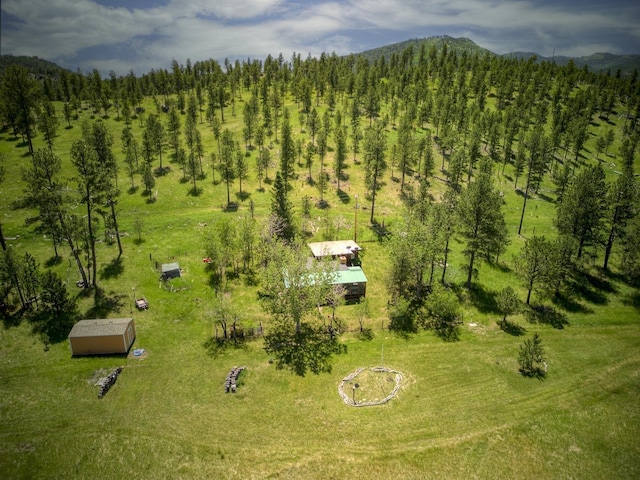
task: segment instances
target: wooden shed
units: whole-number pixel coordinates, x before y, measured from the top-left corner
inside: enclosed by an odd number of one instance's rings
[[[136,335],[135,326],[133,318],[121,318],[119,319],[104,319],[82,320],[78,321],[73,327],[68,336],[71,349],[72,355],[85,355],[108,354],[127,353],[135,339]]]
[[[361,249],[353,240],[341,240],[337,241],[313,242],[308,244],[315,259],[321,259],[328,256],[340,261],[340,263],[349,267],[360,265],[358,253]]]

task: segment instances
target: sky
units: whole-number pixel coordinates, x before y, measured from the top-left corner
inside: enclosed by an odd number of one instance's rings
[[[517,51],[535,52],[543,56],[559,55],[580,56],[601,52],[619,54],[640,53],[640,2],[630,0],[361,0],[3,0],[0,4],[0,54],[35,56],[52,61],[61,66],[86,73],[95,68],[105,75],[112,71],[121,76],[132,70],[139,75],[154,69],[169,68],[173,59],[181,63],[208,60],[263,59],[269,54],[290,59],[293,53],[318,56],[323,52],[344,55],[410,39],[442,35],[469,38],[481,46],[499,54]]]

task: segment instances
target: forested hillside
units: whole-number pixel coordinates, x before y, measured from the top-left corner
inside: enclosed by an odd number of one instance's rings
[[[218,64],[214,61],[173,63],[172,69],[104,79],[97,70],[86,76],[62,70],[58,76],[36,80],[18,66],[9,67],[2,80],[3,121],[6,132],[23,143],[5,143],[6,165],[15,186],[27,179],[24,189],[15,193],[14,204],[32,207],[28,223],[52,239],[56,257],[63,244],[71,248],[83,283],[97,288],[96,240],[117,230],[117,209],[103,214],[99,202],[114,205],[127,183],[153,201],[158,186],[177,181],[190,184],[192,197],[208,190],[223,190],[229,206],[237,183],[241,202],[251,197],[246,187],[263,189],[277,171],[285,197],[297,181],[310,188],[314,206],[325,212],[340,212],[352,201],[347,191],[362,192],[370,225],[381,225],[380,197],[386,204],[384,213],[403,222],[401,229],[419,229],[414,235],[390,237],[391,278],[389,294],[394,302],[400,298],[421,304],[433,284],[437,265],[444,265],[441,281],[445,283],[449,240],[456,238],[466,246],[466,287],[470,289],[479,261],[499,262],[502,254],[523,235],[528,199],[544,199],[549,218],[541,232],[551,244],[541,246],[548,253],[557,250],[557,267],[536,273],[527,290],[540,281],[557,297],[567,285],[567,271],[599,263],[606,273],[612,265],[634,281],[638,278],[638,250],[634,248],[637,204],[634,170],[639,102],[637,77],[619,78],[569,67],[479,54],[458,44],[456,50],[424,43],[370,63],[365,56],[276,59]],[[305,230],[308,207],[294,219],[289,211],[272,211],[284,221],[288,239]],[[5,298],[19,298],[23,308],[29,306],[18,282],[5,278]],[[521,212],[516,231],[505,223],[504,201]],[[72,221],[70,207],[86,203],[87,223]],[[77,180],[79,197],[61,193],[71,177]],[[90,221],[98,211],[104,218],[103,223]],[[41,196],[46,187],[57,200]],[[483,206],[498,189],[500,197]],[[15,164],[23,149],[28,157]],[[50,186],[42,185],[43,168]],[[537,243],[525,243],[523,252]],[[235,254],[224,252],[225,262]],[[328,194],[341,200],[326,201]],[[79,246],[88,254],[83,261]]]
[[[543,427],[525,459],[510,445],[509,458],[522,462],[520,471],[500,462],[500,477],[534,470],[543,476],[581,476],[586,461],[594,478],[638,471],[637,420],[630,399],[637,394],[638,290],[640,279],[640,195],[637,179],[640,102],[638,75],[616,76],[553,63],[496,56],[464,43],[453,49],[448,42],[413,44],[381,55],[268,56],[265,60],[174,62],[170,68],[105,78],[96,70],[86,75],[62,70],[55,75],[32,76],[22,66],[8,65],[0,80],[0,240],[1,244],[0,299],[11,358],[21,358],[20,346],[44,345],[65,372],[80,378],[98,359],[70,364],[64,341],[75,319],[133,315],[132,299],[143,290],[151,306],[138,333],[159,355],[145,360],[163,380],[153,383],[142,377],[131,387],[176,435],[160,448],[187,441],[191,458],[205,458],[213,447],[202,440],[221,431],[201,425],[203,416],[215,423],[200,376],[213,357],[238,366],[244,361],[266,378],[260,388],[281,388],[307,416],[299,419],[286,403],[256,413],[256,403],[219,404],[222,419],[243,418],[228,439],[238,477],[314,473],[318,458],[301,465],[276,449],[283,441],[273,433],[282,429],[298,439],[317,434],[324,454],[343,454],[349,447],[369,478],[392,475],[379,432],[368,429],[359,442],[333,443],[332,427],[315,423],[313,435],[304,426],[336,412],[317,380],[283,380],[267,368],[271,363],[302,376],[379,357],[385,346],[413,373],[408,382],[417,390],[434,371],[439,385],[429,384],[435,405],[449,405],[447,379],[461,375],[454,406],[443,408],[456,438],[423,448],[443,431],[415,433],[387,419],[374,417],[403,440],[392,451],[406,460],[406,478],[423,472],[425,448],[455,448],[455,459],[465,458],[459,439],[490,438],[490,445],[518,444],[538,419],[557,436],[549,441],[562,450],[557,464],[539,465],[534,461],[547,450]],[[308,277],[306,242],[348,238],[362,246],[362,267],[368,278],[367,301],[347,306],[338,291],[327,287],[331,273],[323,263]],[[539,385],[512,383],[520,337],[534,329],[551,340],[550,381]],[[611,465],[612,447],[597,440],[588,427],[597,419],[574,390],[591,398],[607,412],[598,425],[616,424],[610,444],[622,444]],[[560,432],[574,423],[573,411],[585,412],[578,435],[592,459],[575,455]],[[31,414],[11,402],[11,425],[20,432],[27,414],[32,429],[45,414],[43,398]],[[429,423],[436,425],[440,414],[423,397],[406,395],[402,412],[430,412]],[[257,349],[239,346],[234,331],[259,329],[266,332]],[[446,455],[433,459],[450,478],[474,471],[481,453],[457,472]],[[159,283],[159,263],[179,261],[185,277]],[[230,461],[226,444],[203,471],[224,477],[223,463]],[[270,438],[259,454],[242,447],[248,427],[254,438]],[[619,353],[615,366],[624,378],[593,393],[593,385],[611,381],[607,363]],[[61,393],[52,386],[55,405],[74,401],[80,390],[70,386]],[[130,435],[142,450],[161,441],[149,434],[148,439]],[[565,410],[552,417],[544,408],[557,397]],[[460,415],[470,394],[481,413]],[[153,432],[152,413],[139,411],[136,419]],[[28,463],[15,460],[13,474],[33,474]],[[109,418],[128,431],[130,421],[108,409]],[[546,377],[547,362],[538,356],[536,376]],[[60,462],[39,459],[45,471],[57,471]],[[621,408],[612,408],[606,400],[618,389]],[[291,449],[315,451],[315,439]],[[11,379],[14,390],[27,380],[22,375]],[[81,448],[66,432],[63,445]],[[171,396],[171,412],[157,399]],[[361,420],[340,418],[347,429]],[[174,415],[189,411],[183,427]],[[45,371],[46,357],[38,358],[38,371]],[[495,407],[505,394],[505,411]],[[274,426],[286,416],[287,429]],[[483,463],[485,478],[495,473]],[[377,460],[366,466],[367,451]],[[17,449],[5,431],[3,441]],[[318,389],[306,399],[305,388]]]
[[[36,57],[19,56],[9,55],[0,55],[0,74],[3,74],[10,65],[18,65],[23,67],[33,74],[47,76],[57,76],[59,72],[65,69],[50,61]]]

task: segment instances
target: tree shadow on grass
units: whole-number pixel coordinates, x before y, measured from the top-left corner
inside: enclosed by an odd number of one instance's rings
[[[3,322],[3,327],[6,329],[19,326],[21,324],[25,311],[21,309],[17,310],[12,310],[9,306],[5,305],[0,305],[0,316]]]
[[[555,203],[555,199],[547,195],[542,193],[538,193],[537,196],[539,199],[549,203]]]
[[[349,204],[351,200],[350,196],[343,190],[341,189],[340,188],[337,192],[337,194],[339,198],[341,203],[345,204]]]
[[[124,271],[124,265],[121,258],[115,258],[101,269],[100,274],[100,280],[116,278],[121,275]]]
[[[235,195],[238,200],[242,202],[243,202],[250,198],[252,193],[245,191],[241,192],[236,192]]]
[[[503,331],[508,334],[516,337],[525,335],[527,332],[526,328],[515,323],[511,322],[508,320],[501,320],[496,322],[499,327]]]
[[[396,305],[392,305],[389,310],[389,321],[388,328],[402,338],[406,340],[410,339],[412,335],[418,333],[418,328],[416,320],[417,316],[417,309],[408,302],[400,300]]]
[[[635,291],[637,292],[632,293],[627,296],[624,297],[622,301],[624,305],[633,306],[635,309],[640,310],[640,291]]]
[[[575,300],[572,296],[561,292],[556,295],[552,298],[552,302],[557,306],[569,312],[576,313],[593,313],[592,309],[586,307],[580,303]]]
[[[203,192],[203,189],[198,187],[191,187],[193,188],[189,189],[188,194],[190,196],[196,197],[200,196]]]
[[[486,264],[489,268],[497,270],[503,273],[510,273],[512,272],[512,268],[508,265],[507,264],[502,262],[503,261],[492,261],[494,260],[487,262]]]
[[[564,329],[564,327],[570,325],[566,315],[552,306],[540,304],[534,304],[526,313],[526,317],[530,323],[535,323],[548,324],[557,329]]]
[[[58,256],[53,255],[55,256],[53,256],[46,260],[44,265],[48,268],[51,268],[62,263],[62,257],[58,255]]]
[[[368,226],[370,230],[377,235],[379,242],[383,241],[390,233],[388,226],[380,224],[375,218],[373,223]]]
[[[71,312],[66,312],[61,315],[56,315],[50,312],[39,311],[34,313],[30,320],[32,324],[32,330],[34,334],[39,335],[45,346],[45,350],[48,350],[48,345],[59,343],[67,339],[69,332],[77,319],[77,313],[75,310]]]
[[[251,269],[244,273],[244,282],[243,282],[245,286],[258,286],[259,284],[259,279],[257,275],[255,270]]]
[[[85,318],[106,318],[111,313],[120,311],[124,307],[125,301],[125,295],[112,292],[107,293],[98,286],[94,294],[94,304],[85,314]]]
[[[578,272],[574,275],[569,287],[570,293],[575,294],[591,304],[604,305],[610,303],[605,293],[615,293],[616,289],[610,281],[598,277],[584,272]]]
[[[473,284],[468,292],[470,302],[482,313],[492,313],[496,314],[500,313],[496,298],[498,293],[494,291],[488,290],[482,285],[477,283]]]
[[[203,345],[204,348],[208,356],[215,358],[229,349],[240,350],[246,350],[247,348],[245,338],[236,338],[235,341],[233,339],[217,338],[212,335]]]
[[[356,337],[360,340],[364,342],[368,342],[372,340],[375,336],[373,329],[366,327],[362,327],[358,332]]]

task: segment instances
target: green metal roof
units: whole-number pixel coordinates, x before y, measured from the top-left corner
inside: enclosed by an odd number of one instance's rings
[[[340,270],[336,271],[336,280],[333,284],[365,283],[366,283],[367,279],[361,267],[349,267],[345,270]]]

